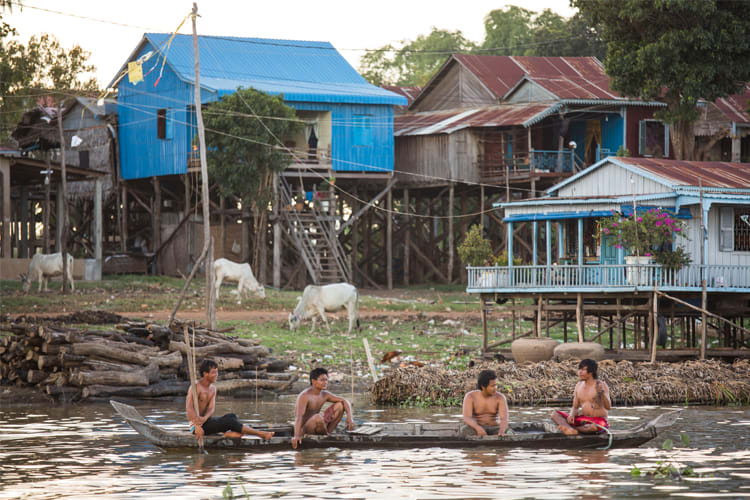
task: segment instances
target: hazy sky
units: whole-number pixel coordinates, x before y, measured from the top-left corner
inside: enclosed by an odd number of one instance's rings
[[[449,30],[461,30],[468,39],[479,43],[484,37],[483,18],[491,11],[514,3],[535,12],[548,8],[566,17],[574,14],[567,0],[528,0],[513,2],[478,0],[451,2],[412,0],[362,2],[355,0],[306,1],[290,0],[256,2],[237,0],[198,1],[199,18],[197,26],[198,34],[324,41],[330,41],[356,69],[363,51],[349,49],[370,49],[429,33],[432,27]],[[110,0],[22,0],[24,7],[20,10],[16,7],[5,19],[19,31],[20,38],[25,41],[32,35],[46,32],[55,35],[64,47],[69,48],[76,44],[92,53],[90,61],[96,65],[98,82],[103,86],[110,81],[146,31],[173,32],[192,7],[192,0],[128,0],[117,2]],[[191,34],[191,24],[189,20],[181,27],[180,33]],[[46,12],[42,8],[62,13]]]

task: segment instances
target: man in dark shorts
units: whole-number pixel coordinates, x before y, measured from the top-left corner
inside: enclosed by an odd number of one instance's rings
[[[506,398],[496,390],[497,376],[493,370],[482,370],[478,377],[477,389],[467,393],[463,401],[463,420],[465,424],[461,429],[461,434],[465,436],[475,436],[497,435],[504,436],[508,428],[508,408]]]
[[[205,435],[218,434],[223,433],[224,437],[235,438],[240,438],[244,435],[254,435],[266,440],[271,438],[275,433],[255,430],[248,426],[241,423],[235,414],[230,413],[218,418],[213,417],[216,397],[216,388],[213,384],[218,378],[218,364],[211,359],[204,359],[201,363],[198,371],[201,377],[197,384],[191,385],[186,398],[186,411],[188,420],[191,425],[191,430],[199,440]],[[198,414],[196,414],[193,393],[194,386],[197,390],[198,402]]]
[[[598,380],[598,366],[595,360],[589,359],[583,359],[579,364],[577,373],[580,380],[575,387],[572,409],[569,414],[559,410],[552,413],[551,417],[562,433],[569,435],[575,435],[579,433],[592,433],[603,432],[609,428],[608,419],[608,412],[611,408],[608,386],[605,382]]]
[[[305,435],[328,435],[336,428],[343,416],[344,411],[347,415],[347,428],[353,431],[354,425],[350,403],[346,400],[334,395],[326,390],[328,382],[328,371],[323,368],[316,368],[310,371],[310,382],[311,386],[300,393],[296,401],[294,435],[292,439],[292,445],[295,449]],[[326,401],[332,403],[321,415],[320,411]]]

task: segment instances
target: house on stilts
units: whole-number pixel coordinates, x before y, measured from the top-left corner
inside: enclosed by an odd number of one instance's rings
[[[735,357],[748,354],[750,306],[750,163],[698,162],[646,158],[608,157],[547,189],[543,197],[496,203],[510,236],[519,223],[531,224],[531,239],[525,243],[533,249],[531,261],[518,266],[514,262],[516,239],[508,237],[508,266],[469,267],[467,292],[481,294],[485,319],[490,303],[512,301],[514,310],[532,320],[531,334],[548,337],[551,326],[562,324],[567,342],[567,322],[575,322],[578,340],[597,340],[613,350],[628,349],[632,358],[640,349],[645,359],[659,315],[670,330],[669,348],[682,350],[684,356],[695,356],[698,348],[710,350],[710,355]],[[681,251],[690,263],[670,266],[639,260],[631,248],[620,244],[609,230],[603,230],[603,221],[614,214],[627,218],[640,217],[650,210],[659,210],[684,222],[684,238],[676,238],[668,252]],[[596,318],[599,328],[595,335],[586,334],[585,318]],[[500,347],[505,341],[490,343],[485,335],[485,350]],[[531,299],[532,305],[515,305],[517,299]],[[702,326],[709,339],[701,342]]]
[[[393,107],[407,104],[407,99],[367,83],[328,42],[212,36],[199,36],[201,106],[244,87],[282,96],[286,104],[294,108],[304,127],[297,137],[282,137],[276,146],[290,151],[289,167],[274,181],[276,196],[269,218],[259,217],[258,211],[212,191],[211,230],[216,240],[215,256],[243,262],[250,261],[259,280],[280,287],[354,279],[362,257],[374,259],[382,269],[387,237],[381,232],[373,232],[358,219],[368,206],[380,202],[393,184]],[[202,248],[202,216],[194,209],[200,202],[198,152],[193,139],[196,133],[193,50],[190,36],[147,32],[124,63],[120,75],[130,63],[142,62],[143,83],[133,84],[126,78],[112,80],[118,90],[123,216],[123,242],[143,235],[161,273],[176,274],[190,268]],[[251,239],[257,249],[251,259]],[[134,234],[140,227],[144,234]]]

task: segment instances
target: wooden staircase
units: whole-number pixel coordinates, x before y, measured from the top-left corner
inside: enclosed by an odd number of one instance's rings
[[[280,176],[280,199],[281,213],[286,229],[291,237],[315,285],[343,282],[349,282],[351,274],[343,249],[337,237],[335,225],[339,217],[321,212],[318,202],[327,201],[335,203],[335,199],[320,198],[313,204],[307,204],[300,210],[296,207],[292,197],[291,187],[284,178]],[[326,192],[321,195],[326,196]]]

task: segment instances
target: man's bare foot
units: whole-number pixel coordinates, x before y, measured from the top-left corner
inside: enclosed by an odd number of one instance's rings
[[[563,434],[570,435],[577,435],[578,431],[576,429],[559,425],[558,426],[558,427]]]
[[[267,440],[274,436],[275,432],[269,432],[259,431],[260,437],[265,440]]]

